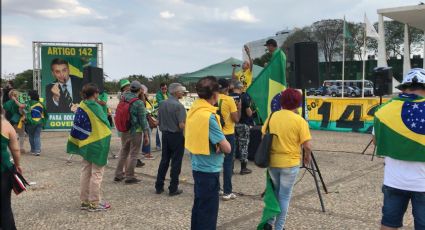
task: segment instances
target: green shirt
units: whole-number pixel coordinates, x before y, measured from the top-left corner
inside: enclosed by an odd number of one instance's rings
[[[6,103],[4,103],[3,107],[6,113],[6,118],[12,125],[16,125],[19,122],[21,115],[19,112],[19,107],[13,99],[9,99]]]
[[[98,96],[98,100],[99,100],[103,102],[107,103],[108,99],[108,95],[105,91],[103,92]],[[106,103],[105,105],[101,105],[102,108],[106,115],[107,113],[108,115],[108,108]]]
[[[1,146],[0,161],[1,159],[0,168],[0,172],[2,173],[6,171],[8,169],[12,167],[12,163],[10,160],[10,154],[8,150],[9,143],[9,139],[6,137],[2,135],[1,136]]]
[[[130,129],[131,133],[138,132],[142,132],[145,130],[147,131],[149,127],[148,128],[148,123],[146,117],[147,114],[146,109],[142,100],[136,100],[130,107],[130,114],[131,118],[130,119],[131,123],[131,127]],[[132,98],[136,98],[137,97],[135,93],[130,92],[126,92],[122,95],[124,96],[126,101],[130,101]]]

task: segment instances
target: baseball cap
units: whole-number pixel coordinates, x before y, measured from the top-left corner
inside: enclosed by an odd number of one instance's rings
[[[140,82],[136,80],[135,80],[131,82],[130,87],[131,90],[136,90],[141,89],[142,86]]]
[[[120,88],[122,88],[130,84],[130,81],[126,79],[121,79],[119,82]]]
[[[268,39],[264,45],[265,46],[271,45],[275,47],[277,47],[277,43],[276,40],[272,39]]]

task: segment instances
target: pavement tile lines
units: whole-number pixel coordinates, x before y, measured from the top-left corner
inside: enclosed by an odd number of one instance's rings
[[[329,139],[333,141],[337,141],[345,136],[361,138],[352,146],[329,152],[322,151],[315,154],[329,192],[328,196],[322,191],[325,203],[326,213],[321,213],[319,201],[312,177],[308,173],[301,177],[304,170],[300,171],[298,180],[302,178],[301,182],[295,186],[289,213],[287,229],[378,229],[379,223],[382,194],[375,192],[380,189],[382,181],[383,161],[377,157],[372,163],[369,156],[361,154],[361,149],[365,147],[366,137],[359,135],[315,131],[313,135],[318,139],[316,145],[322,149],[332,149],[333,144],[321,143],[324,136],[333,135]],[[22,216],[19,209],[14,209],[19,228],[36,229],[58,229],[59,225],[63,229],[84,229],[72,225],[81,218],[85,221],[93,215],[78,211],[78,187],[75,182],[79,180],[80,157],[74,157],[71,164],[66,163],[68,156],[64,151],[67,133],[42,133],[42,154],[39,158],[27,154],[23,156],[24,172],[38,180],[37,185],[31,187],[25,196],[41,196],[37,198],[32,198],[24,204],[16,196],[12,198],[12,203],[20,203],[14,206],[32,206],[40,211],[35,213],[29,219]],[[182,170],[182,177],[181,184],[184,191],[183,195],[175,199],[164,196],[153,195],[157,168],[160,158],[160,152],[152,151],[158,157],[152,161],[144,161],[148,164],[141,169],[137,169],[136,173],[142,180],[141,185],[118,186],[112,182],[113,174],[117,160],[111,158],[105,172],[103,190],[108,190],[105,198],[114,198],[113,208],[119,209],[117,201],[123,198],[115,197],[115,193],[120,191],[129,195],[140,194],[145,195],[151,204],[146,205],[152,208],[168,202],[184,209],[180,211],[188,216],[177,215],[173,212],[167,217],[167,211],[152,210],[153,220],[143,218],[143,228],[133,222],[127,223],[129,217],[115,215],[122,214],[120,210],[109,213],[102,213],[97,215],[100,220],[108,220],[110,215],[114,222],[101,225],[90,225],[88,229],[188,229],[190,222],[190,210],[193,199],[193,182],[190,176],[188,157],[184,156],[186,171]],[[263,172],[250,163],[249,167],[254,169],[253,174],[246,176],[235,175],[235,192],[240,194],[238,199],[229,203],[220,201],[220,207],[218,229],[254,229],[261,216],[262,201],[259,195],[264,188],[263,184],[254,184],[252,188],[244,188],[240,183],[263,181]],[[372,195],[377,198],[374,204],[364,204],[374,211],[373,215],[368,215],[363,212],[353,213],[344,209],[342,202],[362,202]],[[67,193],[62,195],[69,197],[55,204],[61,209],[53,212],[47,203],[40,203],[49,190]],[[340,200],[357,194],[352,194],[357,187],[364,187],[367,182],[375,191],[358,200]],[[59,182],[46,182],[41,180],[52,175],[56,175],[60,178],[66,174],[66,178],[61,178]],[[113,136],[111,144],[113,152],[119,152],[119,138]],[[71,192],[63,188],[56,188],[63,183],[74,184]],[[413,224],[412,218],[405,218],[405,229],[412,229]],[[165,219],[172,219],[168,225],[158,222]],[[146,212],[143,207],[136,206],[137,212]],[[35,170],[41,166],[47,168],[41,172]],[[133,205],[131,200],[124,199],[125,204]],[[307,222],[302,220],[303,216],[312,217]],[[239,163],[235,164],[235,172],[238,172]],[[341,170],[346,165],[347,170]],[[127,190],[132,187],[135,191]],[[357,167],[350,167],[353,163]],[[408,210],[407,215],[411,215]]]

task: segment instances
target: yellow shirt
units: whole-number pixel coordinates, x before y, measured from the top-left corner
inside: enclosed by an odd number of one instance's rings
[[[233,98],[233,97],[228,96],[223,94],[219,94],[219,101],[218,103],[219,105],[221,100],[221,111],[225,124],[223,128],[223,133],[226,135],[234,134],[235,131],[234,126],[235,128],[235,124],[233,121],[231,117],[231,113],[239,111],[237,109],[237,108],[236,104]]]
[[[245,92],[247,88],[251,85],[252,81],[252,73],[250,69],[248,69],[245,71],[241,70],[235,73],[235,75],[239,81],[243,84],[244,88],[243,92],[244,91]]]
[[[287,168],[300,165],[301,155],[301,144],[308,140],[311,140],[311,136],[308,124],[300,115],[288,110],[281,110],[274,113],[269,125],[270,133],[275,134],[270,152],[270,167],[283,168]],[[268,117],[262,128],[262,133],[265,133],[269,118]]]

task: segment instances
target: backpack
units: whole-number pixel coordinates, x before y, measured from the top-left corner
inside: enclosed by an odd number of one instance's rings
[[[26,120],[27,124],[39,124],[43,122],[45,117],[44,108],[43,104],[39,102],[36,103],[30,106],[28,103],[27,107],[25,117],[26,115]]]
[[[131,104],[140,99],[138,98],[132,98],[132,99],[128,101],[123,97],[122,97],[117,107],[114,120],[115,122],[115,126],[119,132],[126,132],[130,130],[131,122],[130,108]]]

